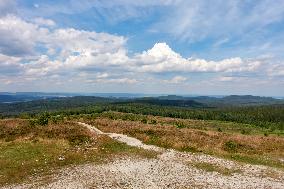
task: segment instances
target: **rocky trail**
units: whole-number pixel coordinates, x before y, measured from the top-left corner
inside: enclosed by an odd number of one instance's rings
[[[107,135],[114,139],[129,145],[149,150],[153,150],[160,153],[156,159],[128,158],[120,158],[106,164],[99,165],[91,164],[69,167],[61,170],[58,174],[52,176],[51,181],[46,183],[35,181],[34,183],[10,186],[5,188],[97,188],[149,188],[153,189],[164,188],[248,188],[284,188],[284,172],[277,169],[264,166],[243,164],[228,160],[215,157],[208,155],[180,152],[173,150],[167,150],[156,146],[143,144],[140,140],[122,134],[112,133],[105,133],[90,125],[79,122],[77,123],[85,127],[98,134]]]

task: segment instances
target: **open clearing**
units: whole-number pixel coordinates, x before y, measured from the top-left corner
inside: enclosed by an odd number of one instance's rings
[[[79,124],[100,135],[107,135],[114,139],[132,146],[155,151],[160,154],[155,158],[131,157],[118,157],[107,163],[98,165],[90,163],[88,164],[68,167],[61,170],[56,174],[48,176],[48,182],[43,178],[34,178],[32,183],[8,186],[3,188],[284,188],[284,172],[280,169],[259,165],[251,165],[228,160],[198,153],[181,152],[171,149],[166,149],[159,147],[144,144],[137,139],[122,134],[112,133],[105,133],[90,125],[83,123]]]

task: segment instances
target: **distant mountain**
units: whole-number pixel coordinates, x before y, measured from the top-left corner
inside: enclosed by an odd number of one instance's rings
[[[184,98],[178,96],[174,96],[172,95],[168,97],[170,98],[162,97],[156,97],[158,98],[153,97],[134,99],[133,102],[140,103],[145,103],[155,105],[166,106],[170,106],[187,107],[205,107],[203,103],[197,102],[194,100],[192,100]]]
[[[284,100],[282,99],[278,99],[270,97],[266,97],[247,95],[233,95],[221,97],[200,96],[194,97],[187,97],[172,95],[168,95],[170,96],[163,96],[157,97],[157,99],[172,100],[192,100],[200,103],[205,104],[208,106],[214,107],[227,106],[242,106],[261,105],[283,104],[284,104]]]
[[[147,96],[159,96],[157,95],[148,95],[140,93],[133,93],[135,94],[129,93],[54,93],[34,92],[18,92],[14,93],[6,92],[0,92],[0,103],[5,103],[24,102],[34,100],[45,99],[59,97],[67,97],[84,96],[88,96],[110,98],[129,99],[137,98],[141,98]]]
[[[35,100],[47,98],[45,97],[36,96],[24,95],[6,95],[0,94],[0,103],[7,103],[22,102]]]
[[[35,112],[52,111],[69,110],[79,108],[87,107],[93,105],[105,103],[110,103],[118,101],[116,100],[118,99],[110,98],[97,97],[89,96],[78,96],[74,97],[56,97],[52,98],[35,100],[23,102],[7,103],[0,103],[0,114],[7,115],[17,115],[24,112],[30,113]]]
[[[270,97],[265,97],[246,95],[234,95],[222,97],[201,96],[193,97],[187,97],[175,95],[169,95],[154,97],[140,97],[141,94],[135,94],[138,96],[132,95],[127,96],[127,93],[121,94],[123,93],[116,94],[112,96],[110,92],[103,95],[110,95],[110,97],[80,96],[71,96],[77,94],[53,93],[0,93],[0,113],[5,114],[14,115],[23,112],[31,112],[50,111],[63,110],[77,108],[81,108],[100,103],[108,104],[115,103],[117,104],[138,103],[162,106],[169,106],[193,108],[216,108],[236,106],[249,106],[272,105],[284,104],[284,99],[277,99]]]
[[[275,99],[271,97],[264,97],[248,95],[238,96],[240,95],[230,95],[232,96],[227,96],[221,99],[226,103],[243,104],[260,104],[258,103],[265,104],[278,103],[282,101],[283,103],[283,100]]]

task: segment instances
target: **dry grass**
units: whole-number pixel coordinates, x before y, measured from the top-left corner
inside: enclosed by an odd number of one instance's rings
[[[48,126],[34,125],[30,124],[28,120],[18,119],[8,119],[6,120],[0,120],[0,140],[5,140],[6,142],[11,141],[18,139],[31,139],[36,140],[37,138],[60,139],[65,139],[72,143],[76,144],[76,142],[90,142],[95,135],[85,128],[81,127],[74,123],[70,122],[62,122],[59,124],[49,124]]]
[[[255,125],[239,123],[222,121],[212,120],[197,120],[189,119],[173,118],[157,116],[149,115],[145,115],[129,113],[125,113],[112,111],[107,112],[90,114],[84,114],[73,116],[71,116],[73,120],[75,118],[94,119],[98,117],[103,118],[108,118],[114,120],[135,121],[139,121],[143,123],[146,123],[154,125],[158,124],[165,125],[172,125],[179,128],[188,128],[201,130],[205,131],[209,130],[228,133],[235,133],[245,135],[276,136],[284,136],[283,130],[272,130],[267,128],[261,127]]]
[[[126,134],[139,139],[148,144],[152,144],[167,148],[173,148],[181,151],[200,152],[216,155],[250,163],[270,165],[284,168],[283,162],[279,161],[279,159],[284,157],[284,137],[270,136],[266,137],[257,135],[245,135],[233,133],[220,132],[212,130],[203,130],[187,128],[182,128],[180,129],[172,125],[164,124],[158,124],[154,125],[150,124],[144,124],[139,121],[132,121],[114,120],[103,118],[99,118],[94,120],[89,120],[89,123],[95,125],[104,132],[113,132]]]
[[[85,128],[74,123],[67,122],[63,122],[59,124],[52,124],[44,126],[31,126],[27,120],[15,119],[8,120],[0,120],[0,186],[29,180],[31,176],[46,175],[57,170],[63,166],[93,162],[98,163],[102,163],[107,161],[111,161],[114,157],[121,156],[138,156],[146,158],[154,158],[156,153],[128,146],[125,144],[117,142],[106,136],[95,135]]]

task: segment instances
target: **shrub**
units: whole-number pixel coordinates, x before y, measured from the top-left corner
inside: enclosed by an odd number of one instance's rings
[[[202,152],[202,150],[198,150],[196,147],[192,146],[185,146],[181,148],[181,151],[190,152],[194,153],[201,152]]]
[[[91,116],[92,119],[95,119],[100,116],[99,115],[98,113],[93,113]]]
[[[62,122],[63,122],[64,118],[63,116],[59,115],[55,116],[53,116],[50,118],[51,122],[56,124]]]
[[[187,126],[182,122],[176,122],[175,124],[176,128],[185,128]]]
[[[141,121],[142,123],[147,124],[147,122],[148,122],[146,118],[143,118]]]
[[[157,121],[155,120],[151,120],[150,123],[153,124],[157,124]]]
[[[242,129],[241,132],[241,134],[247,135],[251,133],[251,131],[249,130]]]
[[[68,136],[68,140],[71,145],[79,145],[86,144],[91,142],[91,137],[86,135],[80,134],[76,135],[74,135]]]
[[[33,128],[34,127],[36,126],[37,122],[37,120],[31,119],[29,119],[29,127]]]
[[[239,145],[239,144],[233,141],[228,141],[224,144],[224,148],[226,151],[233,152],[237,152]]]
[[[27,113],[22,113],[18,116],[22,119],[29,119],[31,116]]]
[[[49,115],[45,113],[43,114],[41,114],[37,121],[38,124],[43,126],[48,124],[49,119]]]

